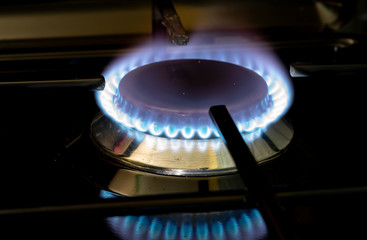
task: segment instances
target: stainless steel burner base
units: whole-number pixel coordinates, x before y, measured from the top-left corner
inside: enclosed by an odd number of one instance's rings
[[[202,177],[188,177],[168,176],[149,173],[121,168],[116,172],[107,186],[104,186],[107,190],[121,195],[130,197],[165,194],[182,194],[186,193],[209,192],[236,190],[243,190],[245,187],[239,175],[237,174],[231,174],[222,176]]]
[[[229,174],[233,174],[237,172],[233,161],[224,144],[220,138],[191,140],[183,139],[171,139],[163,137],[158,137],[139,132],[133,129],[129,129],[115,122],[106,116],[99,114],[94,120],[91,125],[90,132],[90,136],[92,140],[102,152],[113,162],[121,166],[155,174],[170,176],[202,177],[219,176]],[[250,149],[253,155],[259,164],[264,163],[276,157],[285,150],[293,137],[293,130],[291,126],[284,118],[257,132],[243,134],[244,138]],[[188,178],[183,178],[186,182]]]

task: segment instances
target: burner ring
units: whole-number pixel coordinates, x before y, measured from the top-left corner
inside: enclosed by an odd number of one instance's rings
[[[131,72],[135,70],[150,64],[164,61],[183,60],[198,60],[217,61],[230,64],[247,69],[256,73],[267,83],[269,101],[264,102],[270,105],[267,109],[265,113],[248,121],[237,121],[236,123],[239,130],[243,133],[250,133],[265,129],[271,124],[280,119],[291,105],[293,96],[292,85],[289,80],[288,75],[275,57],[270,53],[263,49],[251,48],[245,48],[241,45],[236,44],[226,45],[192,45],[181,48],[171,48],[160,44],[154,45],[148,44],[147,46],[141,47],[125,54],[111,63],[106,69],[103,74],[106,80],[106,84],[104,90],[96,93],[97,102],[104,113],[115,121],[130,128],[134,128],[141,132],[145,132],[155,136],[164,136],[170,138],[180,138],[188,139],[197,138],[206,139],[216,135],[215,129],[207,128],[198,128],[201,124],[179,130],[175,124],[171,127],[166,126],[147,121],[142,121],[136,117],[137,111],[125,113],[126,109],[122,111],[120,107],[116,107],[118,101],[120,81]],[[237,116],[232,116],[235,120]]]
[[[214,135],[219,136],[208,115],[208,109],[214,105],[226,105],[239,126],[242,122],[249,125],[250,121],[263,115],[272,105],[272,101],[268,93],[268,88],[264,79],[256,73],[241,66],[229,63],[210,60],[185,59],[158,62],[145,65],[135,69],[126,74],[120,82],[114,98],[114,104],[118,117],[118,121],[128,127],[132,127],[143,132],[148,132],[156,136],[164,135],[171,138],[204,139]]]
[[[199,136],[203,139],[196,139],[190,128],[179,134],[174,131],[162,131],[162,128],[147,127],[134,120],[135,116],[126,114],[117,105],[121,80],[132,71],[153,63],[176,60],[200,60],[217,61],[230,64],[247,69],[259,75],[262,83],[266,83],[268,92],[267,93],[271,103],[269,108],[260,116],[248,122],[240,122],[236,123],[254,157],[258,163],[264,163],[275,158],[284,151],[293,137],[293,129],[282,116],[283,116],[291,104],[293,95],[292,86],[288,75],[275,57],[265,49],[260,49],[255,47],[247,48],[240,44],[222,45],[218,44],[208,45],[191,45],[180,48],[156,44],[149,44],[129,52],[126,52],[107,67],[103,74],[106,80],[105,90],[96,93],[97,101],[103,112],[104,116],[100,115],[93,120],[90,131],[90,137],[105,158],[120,166],[160,175],[177,176],[216,176],[236,173],[237,170],[229,154],[220,138],[211,138],[210,134]]]

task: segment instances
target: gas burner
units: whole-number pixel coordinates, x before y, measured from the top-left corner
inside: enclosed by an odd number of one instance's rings
[[[282,116],[291,104],[292,96],[291,86],[283,70],[270,55],[258,50],[243,49],[238,46],[216,47],[207,48],[190,46],[184,48],[144,48],[118,60],[105,72],[106,84],[105,90],[97,94],[97,99],[104,114],[97,115],[91,124],[90,135],[93,143],[100,151],[102,159],[115,164],[118,168],[106,189],[127,196],[158,194],[163,193],[163,189],[156,189],[157,183],[165,189],[171,189],[167,182],[177,182],[171,193],[196,192],[205,181],[208,191],[244,189],[244,185],[237,175],[237,170],[229,153],[210,120],[208,111],[211,105],[223,104],[228,107],[251,152],[258,163],[264,163],[275,158],[284,151],[293,137],[293,128]],[[126,186],[126,178],[129,178],[130,185],[139,186],[139,190],[133,191]],[[144,187],[137,183],[136,179],[144,180]]]
[[[195,239],[199,240],[204,239],[241,239],[256,240],[267,239],[268,231],[263,218],[257,209],[249,209],[245,210],[236,210],[198,213],[179,213],[163,214],[151,216],[147,215],[139,216],[119,216],[107,218],[107,222],[110,228],[114,230],[115,234],[122,239],[160,239],[164,240],[173,239]],[[101,198],[117,198],[117,196],[105,191],[101,191]]]

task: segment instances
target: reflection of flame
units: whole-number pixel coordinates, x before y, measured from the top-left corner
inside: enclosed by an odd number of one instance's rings
[[[267,239],[267,229],[264,221],[258,210],[254,209],[249,209],[245,210],[233,210],[216,212],[196,213],[176,213],[147,216],[119,216],[107,218],[107,223],[120,239],[162,239],[166,240],[171,239],[195,239],[199,240],[218,239],[243,239],[254,240]],[[110,193],[105,191],[101,191],[101,198],[116,198]]]
[[[121,57],[112,63],[107,69],[104,74],[106,81],[106,86],[103,91],[97,93],[97,100],[104,113],[127,127],[131,127],[143,132],[148,132],[153,135],[164,135],[171,138],[176,138],[179,134],[187,139],[197,136],[204,139],[209,137],[213,134],[219,136],[215,128],[202,128],[195,126],[187,126],[183,127],[173,126],[164,126],[158,123],[136,117],[132,114],[120,111],[116,107],[115,101],[120,80],[129,72],[141,66],[152,63],[166,60],[181,59],[200,59],[213,60],[227,62],[245,67],[254,71],[264,78],[268,86],[269,91],[269,95],[273,103],[271,107],[263,114],[253,119],[237,119],[236,122],[239,130],[243,132],[252,132],[257,129],[266,127],[271,123],[279,119],[286,111],[289,107],[292,101],[292,88],[290,83],[286,74],[276,60],[267,51],[252,48],[248,49],[239,44],[226,46],[213,44],[209,46],[202,46],[194,45],[182,47],[174,47],[159,45],[149,45],[136,50],[132,54]]]

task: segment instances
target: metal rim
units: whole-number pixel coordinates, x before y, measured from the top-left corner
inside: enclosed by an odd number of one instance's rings
[[[95,145],[112,161],[120,165],[146,172],[163,175],[189,177],[199,177],[214,176],[237,173],[237,170],[224,144],[219,138],[201,140],[171,139],[153,136],[127,128],[105,116],[102,114],[98,114],[93,121],[90,128],[90,136]],[[292,126],[283,118],[264,129],[248,133],[242,134],[253,155],[259,164],[267,162],[275,158],[284,151],[292,139],[294,134]]]

